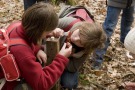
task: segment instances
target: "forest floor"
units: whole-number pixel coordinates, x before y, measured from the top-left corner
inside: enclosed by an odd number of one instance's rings
[[[121,16],[120,14],[119,20],[113,35],[112,35],[111,39],[111,43],[104,58],[104,62],[101,70],[91,70],[91,68],[90,59],[86,61],[80,71],[80,73],[79,86],[77,90],[124,90],[124,88],[120,85],[122,84],[126,81],[135,81],[135,68],[133,64],[134,60],[128,56],[127,58],[127,51],[122,44],[119,39],[120,37],[120,20]],[[0,0],[0,28],[4,28],[8,26],[9,24],[15,20],[21,20],[21,17],[24,11],[23,6],[23,1],[21,0]],[[101,24],[104,22],[106,14],[106,1],[104,0],[79,0],[78,4],[86,6],[91,12],[94,17],[95,21],[101,23]],[[132,26],[132,29],[135,25],[135,21]],[[61,7],[57,6],[57,10],[59,10],[59,8]]]

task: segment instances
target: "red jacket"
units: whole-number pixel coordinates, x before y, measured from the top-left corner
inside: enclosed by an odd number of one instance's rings
[[[19,45],[13,46],[10,49],[11,52],[14,56],[16,60],[18,66],[20,70],[21,75],[22,79],[23,77],[27,83],[35,90],[49,90],[55,83],[59,78],[64,70],[66,65],[67,65],[68,61],[69,61],[68,58],[67,58],[63,56],[58,54],[50,65],[45,67],[42,67],[39,62],[36,62],[36,56],[37,52],[39,49],[33,44],[31,48],[30,47],[30,46]],[[27,39],[26,39],[24,31],[22,25],[18,26],[16,30],[12,31],[10,35],[10,38],[22,38],[28,42],[30,44],[31,41]],[[11,81],[13,82],[6,82],[6,83],[2,89],[3,90],[13,90],[13,89],[17,84],[19,82],[15,81]],[[2,72],[0,69],[0,78],[2,78],[4,77]]]

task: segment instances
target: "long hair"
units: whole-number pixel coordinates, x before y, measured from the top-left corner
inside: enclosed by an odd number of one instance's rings
[[[73,30],[70,31],[73,31],[79,29],[79,34],[81,41],[82,45],[84,45],[84,53],[90,53],[97,48],[101,48],[104,47],[104,44],[106,40],[106,35],[101,26],[102,25],[100,25],[96,23],[90,23],[85,21],[83,22],[82,22],[75,27],[74,26]]]
[[[23,15],[22,20],[22,25],[25,31],[26,35],[26,37],[30,39],[33,43],[37,44],[41,39],[42,34],[45,32],[54,30],[57,27],[58,23],[58,17],[52,5],[48,4],[49,3],[40,2],[36,4],[35,4],[26,10]]]

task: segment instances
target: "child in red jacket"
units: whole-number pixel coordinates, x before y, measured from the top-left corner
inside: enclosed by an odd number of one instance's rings
[[[22,17],[22,20],[20,25],[14,27],[12,32],[10,33],[9,37],[10,39],[19,38],[23,39],[28,45],[27,46],[23,45],[16,45],[12,46],[9,48],[11,53],[14,55],[15,59],[16,62],[19,68],[21,76],[21,78],[23,78],[29,87],[26,88],[29,88],[30,86],[30,90],[49,90],[55,83],[59,78],[63,72],[68,62],[69,61],[67,57],[71,54],[72,46],[66,47],[66,44],[64,44],[62,48],[58,54],[56,56],[53,61],[49,66],[43,67],[42,67],[40,63],[36,61],[36,57],[40,58],[41,61],[46,62],[46,55],[39,47],[39,42],[49,33],[57,27],[58,21],[58,17],[53,8],[50,4],[40,2],[40,3],[35,4],[31,7],[27,9],[24,13]],[[7,80],[6,82],[2,88],[2,90],[22,90],[21,86],[17,85],[22,82],[16,81],[8,82]],[[4,76],[2,71],[0,68],[0,78],[4,78]]]

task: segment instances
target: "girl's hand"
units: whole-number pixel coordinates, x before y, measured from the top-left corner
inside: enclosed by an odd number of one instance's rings
[[[40,50],[39,50],[37,54],[37,57],[40,63],[43,64],[41,63],[46,63],[47,61],[47,56],[44,51]]]
[[[63,47],[62,48],[59,53],[61,55],[66,56],[64,57],[69,57],[72,51],[72,45],[68,43],[64,43]],[[68,45],[68,46],[67,47],[67,45]]]
[[[62,29],[58,28],[56,28],[56,29],[52,31],[53,36],[59,38],[57,37],[63,36],[64,32]]]

